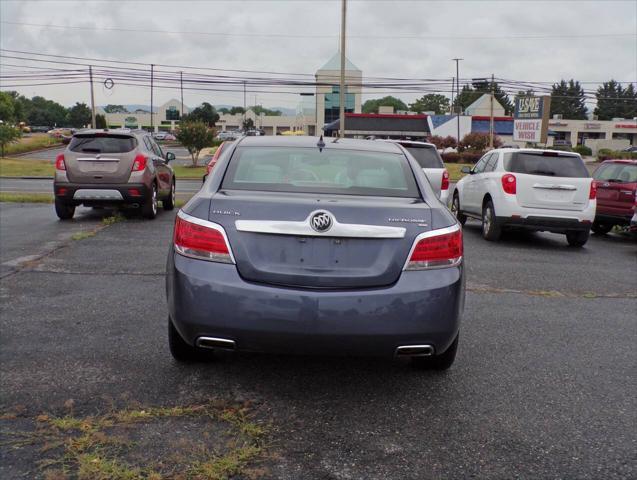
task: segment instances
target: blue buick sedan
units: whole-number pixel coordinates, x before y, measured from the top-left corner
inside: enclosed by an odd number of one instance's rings
[[[367,355],[410,358],[415,367],[448,369],[455,359],[465,295],[462,230],[454,217],[439,200],[415,159],[400,144],[363,140],[304,137],[244,137],[225,150],[202,188],[177,215],[167,265],[168,337],[171,354],[179,361],[197,360],[205,350],[337,355]]]

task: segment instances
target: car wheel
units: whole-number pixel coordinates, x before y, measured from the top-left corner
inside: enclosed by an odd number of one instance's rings
[[[73,218],[75,210],[75,205],[67,203],[61,200],[56,198],[55,201],[55,210],[58,217],[62,220],[68,220]]]
[[[171,185],[171,191],[168,197],[162,201],[163,209],[167,211],[173,210],[175,206],[176,194],[176,188],[174,179]]]
[[[568,244],[573,247],[581,247],[585,245],[588,240],[590,235],[590,231],[571,231],[566,233],[566,236]]]
[[[153,219],[156,217],[158,208],[157,189],[156,185],[153,183],[151,188],[151,192],[148,198],[142,207],[142,213],[143,217],[149,219]]]
[[[174,359],[180,362],[194,362],[212,358],[212,353],[205,352],[200,349],[185,342],[174,326],[172,321],[169,316],[168,321],[168,340],[170,352]]]
[[[465,215],[461,213],[460,209],[459,198],[457,193],[454,193],[454,194],[451,207],[451,211],[461,225],[464,225],[467,219]]]
[[[414,368],[428,370],[438,370],[440,371],[449,369],[455,361],[459,338],[459,333],[446,351],[441,354],[428,357],[414,357],[411,359],[411,363]]]
[[[483,208],[482,217],[482,234],[483,238],[489,241],[496,241],[500,238],[501,234],[501,227],[497,225],[496,220],[495,212],[492,201],[489,199]]]
[[[613,227],[613,225],[609,224],[605,224],[597,222],[594,222],[592,226],[592,231],[597,234],[607,234]]]

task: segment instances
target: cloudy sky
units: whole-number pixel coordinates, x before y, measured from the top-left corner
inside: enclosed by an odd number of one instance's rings
[[[462,57],[460,78],[491,76],[517,80],[553,82],[565,77],[587,82],[600,82],[613,78],[625,82],[637,82],[637,1],[620,1],[357,1],[349,0],[347,55],[366,77],[449,78],[455,74],[454,57]],[[80,57],[172,65],[311,74],[337,52],[340,27],[340,1],[168,1],[108,1],[0,0],[0,41],[2,49]],[[70,106],[76,101],[89,102],[89,90],[87,85],[26,86],[16,89],[27,96],[42,95]],[[149,89],[116,84],[111,91],[97,85],[96,104],[150,104]],[[243,92],[186,92],[185,103],[193,106],[205,101],[215,104],[243,104]],[[20,55],[4,51],[0,66],[3,75],[35,70],[16,66],[25,65],[53,68],[79,68],[75,66],[37,63],[8,57]],[[287,87],[276,93],[258,93],[257,102],[269,106],[296,107],[300,97]],[[179,91],[156,90],[155,103],[178,97]],[[414,100],[416,93],[395,93],[407,101]],[[366,98],[389,94],[389,87],[380,94],[367,93]],[[0,88],[9,89],[10,82],[3,78]],[[248,93],[248,104],[254,103],[254,93]],[[595,89],[595,84],[586,84],[586,88]]]

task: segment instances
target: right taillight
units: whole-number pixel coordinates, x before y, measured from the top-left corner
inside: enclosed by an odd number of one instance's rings
[[[146,167],[148,159],[147,157],[142,154],[138,154],[135,158],[132,166],[132,170],[133,172],[138,171],[143,171]]]
[[[417,237],[411,250],[409,258],[404,268],[406,270],[421,270],[456,266],[461,263],[463,255],[463,244],[462,231],[459,225],[455,226],[423,233]]]
[[[589,199],[591,200],[596,199],[597,191],[597,184],[595,180],[594,179],[591,183],[589,193]]]
[[[516,194],[516,177],[512,174],[504,174],[501,179],[503,191],[508,194]]]
[[[57,155],[55,162],[55,169],[58,170],[65,171],[66,169],[65,162],[65,158],[63,153],[61,153]]]
[[[180,254],[189,257],[204,260],[223,263],[234,263],[225,232],[221,226],[212,222],[193,217],[180,211],[177,216],[175,222],[173,241],[175,250]]]
[[[448,190],[449,188],[449,174],[447,170],[443,170],[442,177],[441,190]]]

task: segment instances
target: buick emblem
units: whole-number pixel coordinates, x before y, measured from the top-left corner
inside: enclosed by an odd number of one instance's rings
[[[332,215],[327,212],[323,211],[319,211],[314,214],[310,219],[310,225],[315,231],[323,233],[327,231],[331,228],[333,224],[333,220]]]

